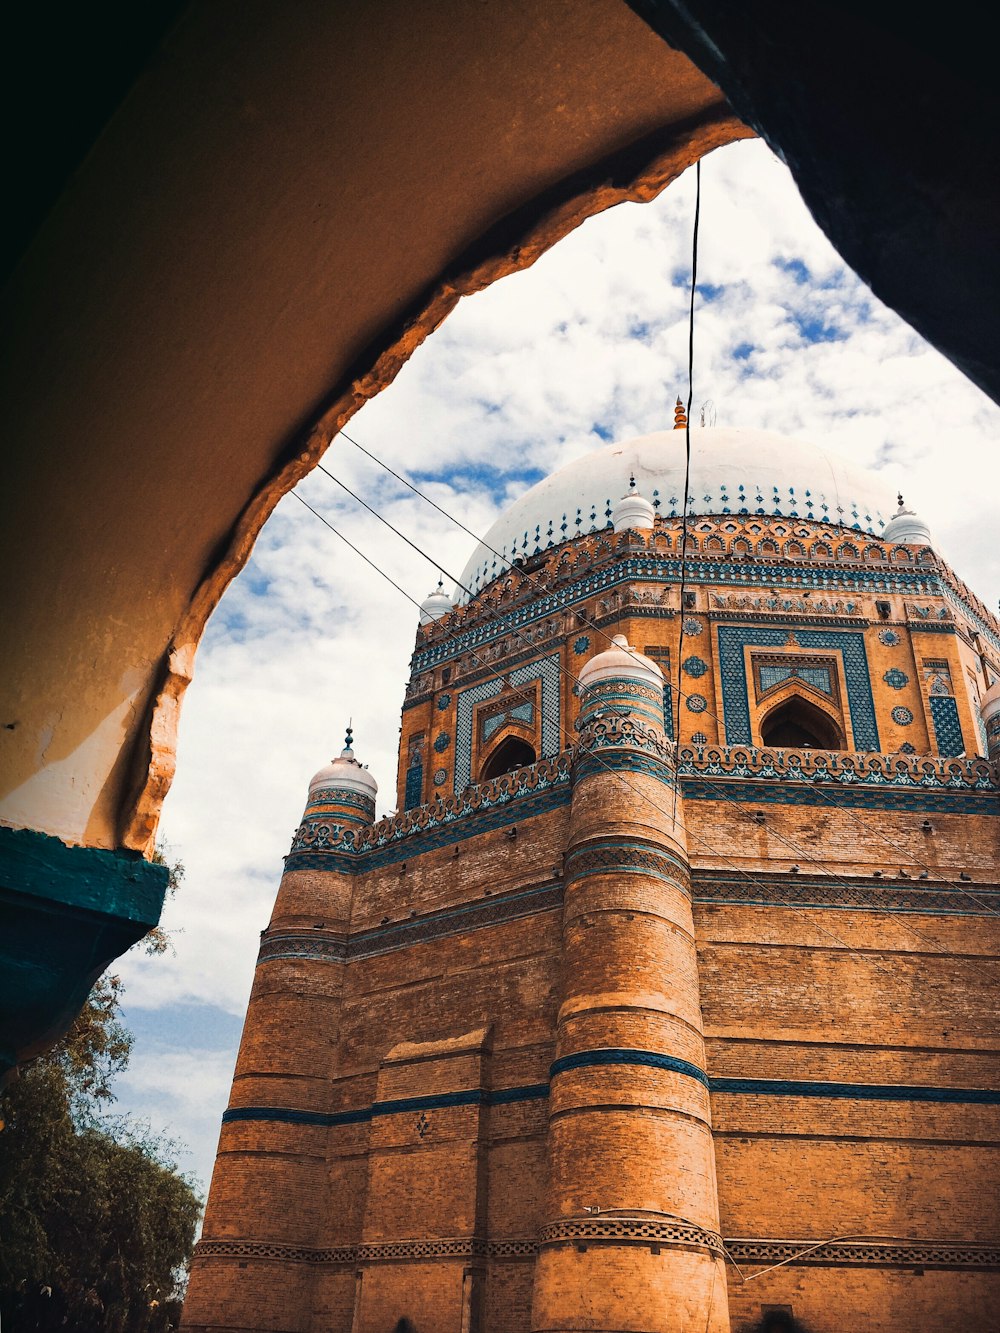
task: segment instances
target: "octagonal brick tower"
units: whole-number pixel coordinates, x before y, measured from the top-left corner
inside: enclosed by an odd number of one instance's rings
[[[663,671],[616,634],[609,648],[589,660],[579,675],[581,733],[573,768],[563,921],[563,984],[549,1097],[547,1213],[536,1264],[532,1328],[547,1332],[693,1329],[722,1333],[729,1328],[727,1303],[715,1297],[725,1282],[691,897],[690,871],[673,749],[664,739]]]
[[[455,596],[439,587],[422,602],[401,716],[395,811],[375,821],[375,782],[348,749],[314,778],[261,946],[229,1108],[183,1317],[191,1333],[744,1333],[776,1306],[814,1333],[951,1328],[992,1333],[1000,1300],[1000,1065],[996,1052],[1000,979],[1000,623],[944,561],[927,524],[869,475],[816,445],[763,431],[693,430],[689,515],[683,510],[685,437],[677,430],[604,446],[536,484],[505,511],[471,554]]]

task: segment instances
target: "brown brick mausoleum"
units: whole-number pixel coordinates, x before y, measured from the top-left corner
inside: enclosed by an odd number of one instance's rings
[[[682,582],[683,447],[672,431],[605,448],[538,484],[502,516],[469,561],[455,602],[439,590],[424,604],[402,713],[397,814],[375,821],[375,781],[348,748],[313,779],[260,956],[184,1318],[198,1333],[565,1333],[724,1333],[783,1309],[816,1333],[995,1328],[1000,1297],[1000,1067],[997,1056],[1000,624],[943,561],[923,520],[883,496],[880,481],[807,444],[756,431],[696,429]]]

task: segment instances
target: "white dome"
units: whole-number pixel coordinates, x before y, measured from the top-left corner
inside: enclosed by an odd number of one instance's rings
[[[309,796],[321,789],[331,789],[344,790],[367,796],[374,801],[378,790],[377,782],[367,769],[356,760],[351,744],[351,732],[349,728],[347,736],[347,744],[339,757],[333,760],[318,771],[309,782]]]
[[[901,495],[898,509],[886,527],[883,535],[885,540],[897,543],[925,546],[932,546],[932,541],[929,525],[912,510],[904,507]]]
[[[836,458],[818,446],[767,431],[693,427],[689,514],[754,514],[823,521],[880,536],[895,507],[892,496],[879,476]],[[508,560],[524,558],[608,525],[616,498],[628,490],[631,475],[636,478],[636,488],[664,517],[679,516],[683,505],[685,433],[672,429],[613,444],[579,458],[532,487],[497,519],[466,565],[460,582],[475,593],[506,571]]]
[[[420,605],[419,624],[424,625],[440,618],[454,609],[454,604],[451,597],[444,591],[440,580],[437,589],[428,595]]]
[[[652,529],[655,523],[655,509],[651,502],[634,489],[630,489],[626,494],[622,496],[612,508],[611,517],[612,527],[616,533],[629,530]]]
[[[654,661],[643,654],[636,648],[629,645],[626,636],[617,633],[611,640],[611,647],[588,660],[579,673],[578,679],[581,692],[603,680],[626,678],[636,680],[658,689],[663,688],[664,678],[661,668]]]

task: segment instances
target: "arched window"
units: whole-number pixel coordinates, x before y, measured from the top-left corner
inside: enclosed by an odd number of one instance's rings
[[[536,755],[532,746],[521,738],[511,735],[506,738],[492,753],[483,766],[480,779],[484,782],[536,762]]]
[[[831,718],[819,708],[803,697],[796,695],[782,703],[762,721],[761,728],[762,741],[765,746],[781,748],[835,750],[844,749],[844,740],[839,729]]]

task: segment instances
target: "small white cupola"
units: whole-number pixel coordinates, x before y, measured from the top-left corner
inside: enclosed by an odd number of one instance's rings
[[[899,494],[897,511],[887,525],[882,535],[883,540],[893,543],[923,546],[933,546],[930,530],[926,522],[913,511],[905,506],[902,494]]]
[[[420,607],[419,624],[424,625],[439,619],[453,610],[454,604],[451,598],[443,589],[443,581],[440,577],[437,588],[425,598]]]
[[[612,526],[616,533],[629,530],[653,529],[655,520],[655,510],[653,504],[637,491],[635,475],[631,475],[629,488],[612,508],[611,517]]]
[[[378,784],[366,767],[357,761],[353,748],[353,729],[349,723],[346,731],[345,746],[340,755],[318,771],[311,780],[309,786],[310,795],[321,789],[325,789],[354,792],[368,797],[374,802],[378,789]]]
[[[625,635],[617,634],[612,638],[610,647],[587,661],[579,672],[578,681],[581,692],[602,681],[612,679],[630,679],[661,690],[664,683],[663,673],[658,664],[629,644]]]

